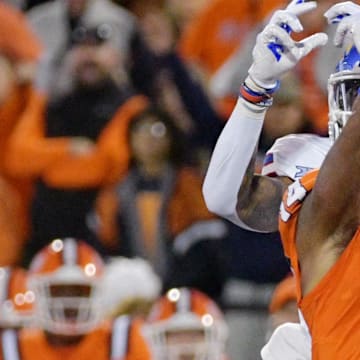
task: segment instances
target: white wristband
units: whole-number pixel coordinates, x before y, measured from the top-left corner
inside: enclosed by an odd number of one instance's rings
[[[250,230],[258,231],[249,227],[238,217],[236,209],[238,194],[241,185],[248,166],[250,163],[258,141],[260,136],[266,111],[266,108],[261,108],[247,102],[240,97],[218,140],[212,155],[203,185],[203,193],[208,209],[213,212],[229,220],[243,228]]]

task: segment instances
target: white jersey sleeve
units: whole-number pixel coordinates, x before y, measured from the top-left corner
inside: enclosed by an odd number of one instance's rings
[[[324,159],[332,144],[330,139],[327,137],[323,137],[313,134],[292,134],[283,137],[276,140],[271,148],[267,152],[265,156],[262,171],[262,175],[271,176],[286,176],[293,180],[300,178],[310,170],[320,167]]]
[[[256,231],[245,224],[239,217],[236,210],[239,189],[240,189],[246,170],[250,163],[258,142],[262,128],[266,110],[266,108],[261,108],[251,104],[240,98],[239,98],[235,107],[230,117],[222,131],[212,154],[203,185],[203,193],[206,204],[210,211],[229,220],[243,228]]]

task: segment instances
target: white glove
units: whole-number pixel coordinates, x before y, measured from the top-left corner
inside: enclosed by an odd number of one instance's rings
[[[333,41],[335,46],[341,47],[348,41],[354,44],[360,53],[360,6],[350,1],[346,1],[333,5],[329,10],[325,12],[324,16],[326,17],[329,24],[339,24],[336,30]]]
[[[304,39],[299,42],[295,41],[291,38],[291,32],[301,32],[303,28],[298,18],[298,16],[314,9],[317,5],[315,1],[305,2],[301,0],[292,0],[285,10],[279,10],[274,13],[269,23],[257,37],[256,44],[253,50],[253,63],[248,72],[251,80],[257,85],[265,89],[271,89],[275,88],[282,75],[291,69],[305,56],[311,51],[317,47],[325,45],[328,38],[325,33],[317,33]]]

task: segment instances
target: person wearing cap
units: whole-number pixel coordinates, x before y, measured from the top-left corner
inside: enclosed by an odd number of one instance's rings
[[[148,102],[144,97],[136,95],[123,75],[124,63],[120,52],[113,44],[114,33],[105,23],[100,23],[95,26],[78,26],[71,34],[72,45],[63,60],[57,76],[56,85],[49,93],[38,87],[10,140],[7,162],[9,167],[14,174],[29,177],[37,181],[31,207],[31,232],[25,255],[25,265],[31,258],[32,254],[49,241],[58,237],[73,237],[88,240],[87,213],[91,208],[101,186],[117,180],[126,174],[129,156],[124,133],[129,118]]]
[[[42,59],[37,77],[38,86],[47,90],[58,80],[53,75],[57,72],[64,56],[72,44],[72,36],[75,29],[81,26],[92,28],[96,27],[100,24],[106,24],[112,31],[111,41],[113,46],[118,49],[127,65],[127,71],[137,90],[149,94],[154,71],[150,54],[143,41],[134,15],[123,7],[109,0],[56,0],[32,7],[26,14],[33,29],[44,44],[47,53]]]

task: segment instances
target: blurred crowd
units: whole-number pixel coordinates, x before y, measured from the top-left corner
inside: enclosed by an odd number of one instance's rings
[[[264,234],[248,232],[210,213],[205,206],[201,190],[203,178],[213,146],[238,97],[238,89],[249,68],[254,37],[271,12],[285,4],[285,0],[28,0],[0,1],[0,297],[1,359],[10,359],[16,342],[24,359],[56,359],[65,356],[76,359],[90,355],[95,359],[226,359],[226,339],[242,335],[229,332],[224,316],[228,308],[224,291],[229,280],[236,279],[254,284],[275,284],[288,277],[289,267],[283,255],[278,233]],[[336,49],[324,47],[315,51],[284,79],[266,119],[257,162],[260,170],[265,152],[275,139],[286,134],[303,132],[327,134],[327,79],[332,70],[326,60],[335,56]],[[318,9],[302,19],[306,32],[329,31],[322,13],[336,1],[318,0]],[[288,295],[270,304],[271,316],[293,297],[288,287]],[[271,332],[270,322],[263,324],[264,332]],[[292,308],[286,319],[296,317],[296,310]]]

